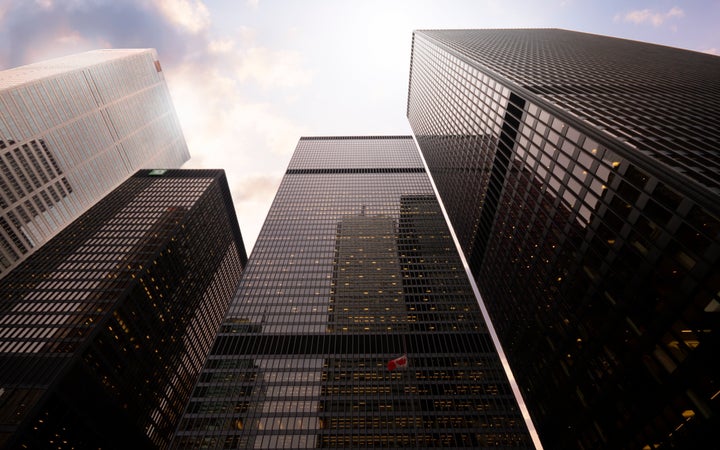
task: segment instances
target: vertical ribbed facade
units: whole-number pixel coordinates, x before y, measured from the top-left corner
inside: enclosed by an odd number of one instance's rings
[[[247,259],[223,170],[147,170],[136,173],[8,274],[0,286],[0,445],[4,448],[166,448],[214,340]]]
[[[417,448],[440,447],[465,448],[533,448],[533,444],[414,142],[411,137],[331,137],[300,139],[258,239],[248,266],[176,433],[172,448]],[[407,356],[407,367],[394,368],[390,361]]]
[[[139,169],[145,167],[177,168],[190,157],[175,113],[156,52],[151,49],[135,50],[98,50],[28,65],[0,72],[0,278],[65,226]]]
[[[561,30],[450,30],[414,32],[407,114],[414,133],[544,445],[548,448],[613,449],[697,448],[716,439],[720,406],[720,374],[715,363],[720,322],[720,126],[720,57],[637,42]]]

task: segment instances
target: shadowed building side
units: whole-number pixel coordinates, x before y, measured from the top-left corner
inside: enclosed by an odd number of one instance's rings
[[[407,116],[449,216],[544,445],[550,448],[696,448],[714,439],[720,408],[720,381],[713,355],[717,355],[720,318],[720,193],[718,182],[720,133],[720,57],[636,42],[561,30],[440,30],[414,32]]]
[[[0,284],[0,442],[4,448],[44,448],[59,445],[77,448],[166,448],[236,287],[246,261],[245,251],[223,171],[154,170],[138,172],[50,241],[18,267]]]

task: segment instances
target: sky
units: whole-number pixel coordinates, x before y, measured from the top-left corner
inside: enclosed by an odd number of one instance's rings
[[[222,168],[226,171],[246,248],[250,252],[300,136],[361,135],[411,135],[405,115],[412,33],[414,29],[461,28],[561,28],[642,41],[720,55],[720,0],[670,1],[512,0],[376,1],[304,0],[0,0],[0,70],[46,59],[98,48],[156,48],[192,157],[183,168]]]

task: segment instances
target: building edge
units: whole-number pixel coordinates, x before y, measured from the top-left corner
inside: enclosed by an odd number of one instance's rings
[[[463,269],[468,279],[474,295],[486,323],[489,335],[490,335],[513,393],[533,443],[537,450],[544,450],[537,431],[526,404],[503,349],[482,298],[471,270],[444,205],[443,201],[439,194],[433,177],[421,151],[414,133],[412,137],[420,155],[424,167],[446,223],[463,266]]]

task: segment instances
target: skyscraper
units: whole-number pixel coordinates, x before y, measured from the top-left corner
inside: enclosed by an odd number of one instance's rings
[[[532,440],[419,156],[411,137],[335,137],[301,138],[258,239],[247,267],[170,448],[341,448],[376,447],[533,448]]]
[[[28,65],[0,72],[0,278],[70,222],[140,168],[147,167],[177,168],[190,157],[173,107],[156,52],[151,49],[134,50],[98,50]]]
[[[720,319],[720,125],[720,57],[637,42],[561,30],[454,30],[414,32],[407,114],[414,133],[542,439],[548,448],[695,448],[717,439],[720,381],[716,360]]]
[[[136,173],[8,274],[0,286],[0,446],[4,448],[166,448],[214,339],[247,259],[224,173],[219,170],[146,170]]]

